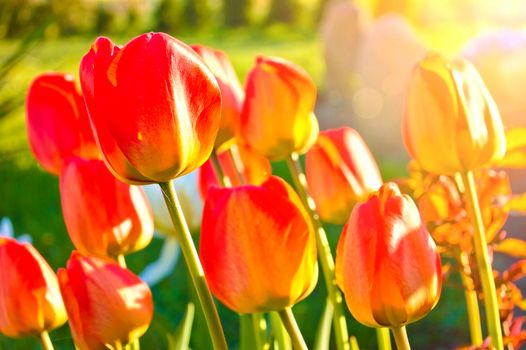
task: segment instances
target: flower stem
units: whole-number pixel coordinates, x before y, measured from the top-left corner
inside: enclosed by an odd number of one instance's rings
[[[411,350],[405,326],[401,326],[403,327],[395,327],[391,328],[392,333],[393,333],[396,345],[398,350]]]
[[[42,345],[43,350],[54,350],[51,340],[47,331],[44,331],[39,334],[40,341]]]
[[[219,161],[217,154],[213,151],[210,158],[211,159],[211,163],[215,173],[219,180],[221,187],[231,187],[232,185],[231,179],[229,178],[223,170]]]
[[[391,350],[392,348],[391,344],[391,340],[389,332],[389,328],[382,327],[384,328],[376,328],[376,333],[378,345],[378,349],[381,350]]]
[[[123,348],[125,349],[134,350],[140,350],[140,343],[139,338],[136,338]],[[120,267],[127,269],[127,265],[126,263],[125,256],[122,254],[120,254],[116,256],[116,259]]]
[[[204,271],[201,264],[183,213],[172,182],[168,182],[159,184],[163,193],[164,198],[174,225],[176,234],[194,286],[197,292],[198,298],[201,304],[214,348],[215,349],[227,350],[227,346],[223,331],[217,310],[204,275]]]
[[[278,312],[280,316],[284,326],[287,330],[291,339],[293,346],[294,350],[308,350],[307,346],[300,331],[290,307],[288,307]]]
[[[240,183],[247,183],[247,181],[244,175],[244,172],[245,166],[243,163],[239,149],[239,147],[235,144],[228,149],[228,151],[229,155],[234,165],[237,175],[239,178]]]
[[[269,347],[266,341],[266,323],[260,313],[251,314],[252,324],[255,343],[258,350],[268,349]]]
[[[473,173],[471,170],[461,174],[466,192],[468,212],[471,218],[474,229],[473,241],[476,260],[479,271],[484,299],[487,326],[491,340],[492,347],[498,350],[503,350],[503,341],[500,320],[495,283],[488,252],[484,226],[477,196]]]
[[[463,287],[466,304],[466,308],[468,319],[470,336],[472,345],[481,345],[483,341],[481,322],[477,293],[474,287],[470,269],[468,256],[466,252],[460,251],[458,254],[458,259],[460,267],[460,275]]]
[[[297,191],[309,214],[315,229],[316,240],[318,249],[318,256],[324,277],[328,295],[330,301],[334,307],[333,322],[337,348],[339,350],[347,350],[351,349],[347,328],[346,320],[343,311],[343,300],[342,295],[338,288],[336,283],[334,261],[326,234],[317,213],[315,204],[309,193],[305,175],[299,162],[299,157],[297,153],[292,153],[286,161]]]

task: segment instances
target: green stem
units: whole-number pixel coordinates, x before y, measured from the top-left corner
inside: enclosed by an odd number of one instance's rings
[[[43,350],[54,350],[54,348],[48,333],[47,331],[44,331],[39,334],[39,338],[42,345]]]
[[[270,312],[269,315],[272,333],[274,340],[274,349],[285,350],[291,350],[292,346],[290,337],[287,332],[279,315],[277,312]]]
[[[391,350],[392,348],[391,344],[391,340],[389,332],[389,328],[382,327],[384,328],[376,328],[376,333],[378,345],[378,349],[381,350]]]
[[[396,345],[398,350],[411,350],[405,326],[401,326],[403,327],[395,327],[391,328],[392,333],[393,333]]]
[[[343,311],[343,300],[342,295],[337,286],[335,276],[334,260],[332,255],[327,236],[317,213],[315,204],[308,191],[307,182],[299,161],[299,157],[297,153],[292,153],[286,161],[297,191],[303,203],[308,211],[315,229],[316,240],[318,249],[318,255],[324,278],[329,298],[334,307],[333,322],[337,348],[339,350],[347,350],[351,349],[347,328],[346,320]]]
[[[469,264],[469,259],[466,252],[460,251],[458,255],[458,259],[460,267],[460,275],[463,286],[467,312],[471,342],[472,345],[481,345],[483,341],[480,313],[479,309],[477,293],[474,287],[473,281],[471,277],[471,270]]]
[[[484,299],[487,326],[491,340],[492,347],[498,350],[503,350],[503,342],[499,312],[496,289],[490,260],[488,252],[484,226],[477,196],[473,173],[471,170],[461,174],[466,193],[468,210],[474,229],[473,241],[476,260],[479,271]]]
[[[222,167],[219,161],[217,154],[213,151],[210,158],[212,166],[222,188],[223,187],[231,187],[232,185],[231,179],[227,176]]]
[[[265,338],[266,328],[266,324],[261,314],[257,313],[253,313],[255,314],[251,314],[252,325],[255,343],[258,350],[267,348],[267,346]]]
[[[159,184],[163,193],[164,198],[174,225],[176,234],[187,266],[194,286],[196,290],[208,327],[214,348],[215,349],[227,350],[227,346],[218,313],[206,281],[202,267],[195,247],[178,199],[171,181]]]
[[[127,266],[124,255],[120,254],[118,255],[117,255],[116,259],[121,268],[127,269]]]
[[[288,307],[278,312],[284,326],[287,330],[291,339],[293,346],[294,350],[308,350],[307,346],[300,331],[290,307]]]

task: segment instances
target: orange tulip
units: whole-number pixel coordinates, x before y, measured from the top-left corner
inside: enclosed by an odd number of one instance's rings
[[[245,145],[238,145],[239,154],[242,167],[241,172],[244,179],[241,179],[236,168],[234,161],[228,152],[223,152],[217,155],[219,162],[223,170],[231,182],[232,186],[238,186],[244,184],[243,181],[247,184],[259,185],[269,178],[272,172],[271,165],[268,159],[257,153]],[[206,199],[210,187],[219,185],[219,181],[210,159],[199,169],[199,188],[202,199]]]
[[[419,162],[423,169],[433,173],[450,174],[472,170],[489,164],[503,157],[506,149],[506,145],[502,122],[497,107],[477,71],[469,62],[462,60],[448,62],[441,56],[435,54],[428,56],[418,63],[414,71],[409,87],[405,113],[402,123],[402,133],[405,145],[411,156]]]
[[[319,129],[317,119],[313,112],[316,98],[316,88],[314,82],[302,68],[286,60],[273,57],[258,57],[255,66],[248,74],[245,91],[246,95],[242,111],[240,132],[244,142],[258,152],[272,160],[281,160],[287,158],[292,152],[304,153],[313,145],[318,135]]]
[[[418,206],[423,218],[427,223],[441,221],[447,221],[454,220],[457,216],[463,212],[463,205],[458,191],[452,179],[441,174],[434,183],[430,185],[422,195],[417,199]]]
[[[61,291],[69,318],[69,322],[75,344],[80,350],[119,349],[137,339],[145,333],[153,317],[153,300],[150,290],[146,284],[130,271],[111,261],[94,257],[85,257],[77,252],[73,252],[65,269],[59,269],[58,274]]]
[[[189,46],[166,34],[160,33],[147,33],[139,36],[120,48],[104,37],[98,38],[81,62],[80,71],[81,83],[94,132],[107,165],[114,175],[122,180],[133,184],[162,183],[192,171],[204,163],[211,153],[220,123],[221,97],[219,88],[215,78],[198,55]]]
[[[338,245],[336,257],[336,275],[339,286],[343,289],[348,307],[352,314],[359,322],[372,327],[400,327],[424,317],[438,302],[442,283],[440,259],[435,244],[422,222],[417,207],[409,196],[401,194],[397,186],[392,183],[387,183],[376,193],[372,194],[367,201],[356,205],[343,231]]]
[[[198,53],[213,73],[218,82],[222,97],[221,122],[216,140],[214,148],[221,151],[226,149],[235,142],[235,137],[238,132],[243,101],[244,99],[244,90],[228,57],[223,51],[217,50],[199,45],[190,46]]]
[[[0,237],[0,267],[1,273],[0,282],[0,333],[12,337],[21,337],[34,335],[57,328],[65,323],[67,319],[66,312],[60,292],[56,275],[44,259],[32,245],[25,243],[20,243],[13,239],[6,237]]]
[[[263,312],[273,310],[281,310],[305,298],[313,289],[317,280],[316,243],[313,229],[306,212],[297,195],[284,181],[276,177],[271,177],[260,186],[247,185],[233,188],[211,188],[205,203],[201,233],[200,254],[206,278],[213,294],[223,303],[236,312],[243,313]]]
[[[362,138],[354,129],[347,127],[321,131],[316,144],[306,155],[306,175],[310,192],[315,202],[321,218],[325,221],[337,224],[342,224],[346,222],[355,203],[366,198],[372,192],[378,190],[383,182],[377,165],[370,151]]]
[[[79,156],[87,158],[99,158],[99,153],[90,125],[83,98],[77,89],[72,75],[60,73],[46,73],[35,78],[31,84],[26,101],[27,130],[30,147],[36,159],[45,170],[55,175],[59,174],[65,159],[71,156]]]
[[[60,176],[60,186],[62,210],[67,229],[73,243],[78,250],[85,254],[103,257],[112,257],[133,252],[142,249],[148,245],[152,238],[154,230],[153,215],[145,194],[140,187],[132,186],[119,181],[111,174],[101,160],[86,160],[79,158],[73,158],[64,166]]]

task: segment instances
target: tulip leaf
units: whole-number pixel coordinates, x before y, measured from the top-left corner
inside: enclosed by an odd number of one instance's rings
[[[325,306],[322,317],[319,322],[317,330],[315,339],[314,350],[326,350],[330,349],[331,329],[334,310],[333,304],[327,299]]]
[[[503,159],[498,162],[498,166],[508,168],[521,168],[526,167],[526,128],[515,128],[506,132],[506,136],[507,148],[506,153]]]
[[[183,350],[190,349],[189,344],[191,335],[195,312],[195,307],[193,303],[188,303],[186,311],[182,321],[173,335],[169,336],[168,340],[169,344],[168,349],[171,350]]]
[[[502,241],[495,247],[495,251],[514,257],[519,258],[526,258],[526,242],[522,240],[515,238],[507,238]]]

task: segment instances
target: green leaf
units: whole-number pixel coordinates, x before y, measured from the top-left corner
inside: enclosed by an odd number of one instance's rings
[[[184,316],[182,320],[174,334],[168,336],[169,350],[185,350],[189,349],[189,346],[195,312],[195,307],[193,303],[188,303],[186,311]]]

